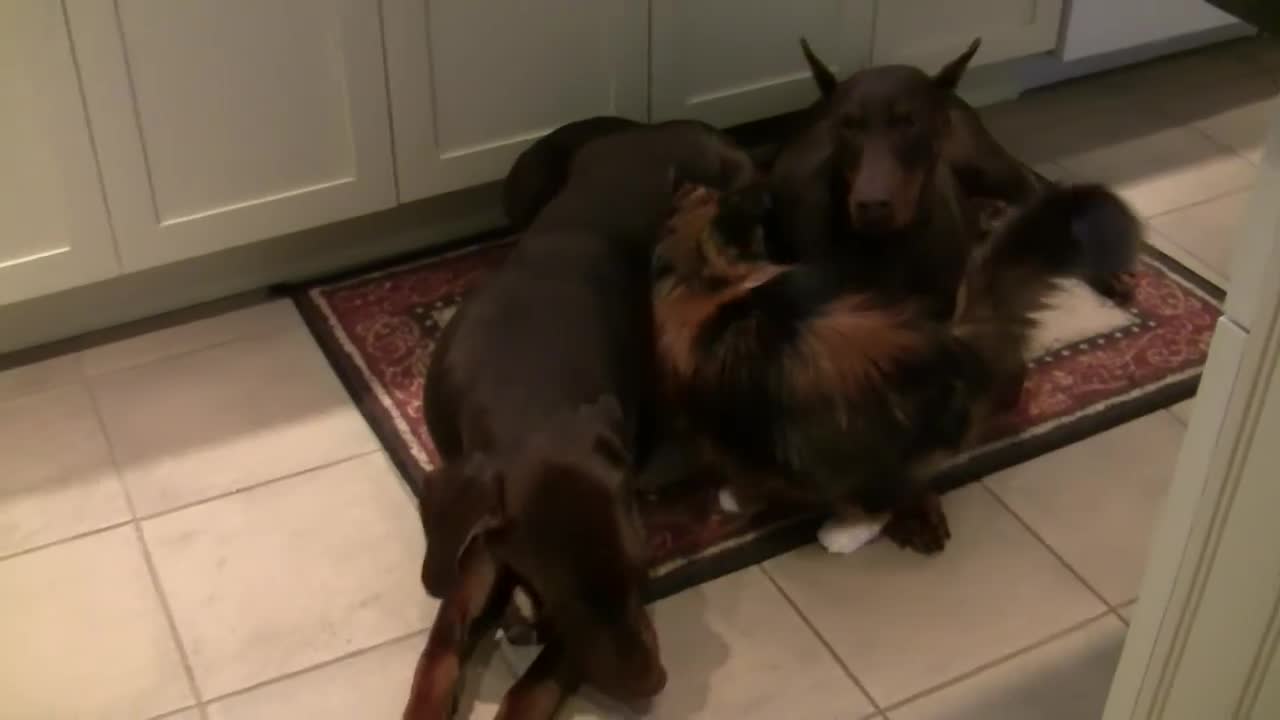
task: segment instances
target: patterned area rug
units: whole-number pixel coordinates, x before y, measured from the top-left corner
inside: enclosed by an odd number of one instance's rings
[[[1217,291],[1168,258],[1151,251],[1141,260],[1134,303],[1124,308],[1105,301],[1083,285],[1066,284],[1045,315],[1020,407],[1005,417],[988,441],[947,468],[937,479],[941,490],[948,490],[1192,396],[1220,310]],[[293,297],[318,341],[408,483],[418,493],[425,473],[438,460],[422,419],[422,389],[433,345],[464,294],[501,262],[509,246],[500,242],[297,289]],[[782,506],[754,515],[727,515],[719,510],[715,488],[692,484],[664,489],[641,500],[654,558],[652,595],[656,599],[813,541],[819,519]]]

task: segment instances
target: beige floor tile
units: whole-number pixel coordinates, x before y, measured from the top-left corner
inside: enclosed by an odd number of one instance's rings
[[[1275,90],[1277,84],[1273,79],[1268,85],[1272,90],[1270,95],[1229,107],[1198,120],[1194,124],[1215,140],[1234,149],[1255,164],[1261,164],[1270,121],[1276,111]]]
[[[379,452],[145,521],[143,531],[203,696],[212,698],[418,630],[428,625],[434,606],[423,593],[418,578],[423,549],[422,531],[411,498],[387,459]]]
[[[1196,399],[1194,398],[1176,404],[1169,408],[1170,412],[1176,417],[1185,425],[1190,422],[1191,413]]]
[[[949,687],[888,713],[890,720],[1089,720],[1100,718],[1122,648],[1126,629],[1122,623],[1109,615],[1082,628]]]
[[[1218,288],[1223,289],[1227,287],[1227,278],[1207,262],[1195,255],[1178,243],[1166,237],[1147,221],[1146,226],[1146,240],[1149,245],[1175,260],[1188,269],[1195,275],[1205,280]]]
[[[146,515],[377,449],[378,443],[308,333],[302,330],[234,342],[91,379],[108,434],[137,512]]]
[[[1135,96],[1144,98],[1160,96],[1191,95],[1212,91],[1223,86],[1240,82],[1259,73],[1259,68],[1244,57],[1238,43],[1223,43],[1193,51],[1167,56],[1133,66],[1121,68],[1100,76],[1099,81],[1114,85]]]
[[[1073,178],[1096,181],[1111,185],[1145,218],[1250,187],[1256,174],[1256,167],[1232,151],[1225,150],[1196,130],[1182,126],[1139,134],[1115,143],[1101,144],[1090,150],[1061,158],[1059,162]]]
[[[281,299],[162,329],[88,349],[84,353],[84,371],[92,375],[115,371],[164,358],[213,346],[236,339],[256,337],[303,327],[302,322],[291,300]]]
[[[1280,43],[1274,38],[1256,38],[1241,42],[1242,53],[1247,61],[1264,70],[1280,70]]]
[[[194,703],[178,652],[147,569],[134,527],[124,527],[93,535],[0,562],[0,696],[5,718],[83,718],[87,719],[148,718]]]
[[[1242,234],[1246,209],[1251,195],[1251,191],[1243,191],[1153,217],[1149,222],[1164,238],[1176,244],[1204,263],[1225,280],[1229,280],[1232,249]]]
[[[767,719],[788,716],[855,720],[873,713],[874,708],[760,568],[750,568],[679,593],[654,605],[654,617],[669,678],[668,686],[644,716],[648,718]],[[570,701],[563,716],[575,720],[637,716],[632,712],[582,695]],[[512,653],[513,672],[521,672],[532,661],[533,653]]]
[[[1177,92],[1151,98],[1150,102],[1172,123],[1193,125],[1221,144],[1232,148],[1255,163],[1260,163],[1265,137],[1278,89],[1274,80],[1264,74],[1236,78],[1193,93]]]
[[[1126,621],[1132,621],[1136,607],[1136,600],[1135,602],[1127,604],[1117,609],[1123,618],[1124,617]]]
[[[1150,534],[1164,503],[1185,428],[1172,414],[1160,411],[991,476],[986,481],[999,497],[1112,604],[1125,603],[1135,598],[1147,558]]]
[[[981,486],[971,486],[947,495],[945,502],[954,535],[950,545],[939,557],[925,557],[899,549],[881,540],[849,556],[837,557],[811,546],[768,562],[766,567],[879,703],[890,704],[949,680],[1103,611],[1105,607],[1085,588]]]
[[[86,388],[77,383],[0,404],[0,462],[4,469],[0,476],[0,557],[131,519],[131,515],[124,491],[115,470],[107,443]]]
[[[176,713],[168,714],[156,719],[157,720],[202,720],[199,709],[194,708],[190,708]]]
[[[57,387],[78,382],[81,375],[80,364],[81,356],[73,353],[0,371],[0,402]]]
[[[1133,138],[1147,135],[1158,125],[1129,108],[1125,94],[1091,77],[1033,91],[1015,100],[982,108],[980,112],[984,122],[995,137],[1023,161],[1036,166],[1049,163],[1100,147],[1106,147]]]
[[[207,708],[210,720],[399,720],[403,711],[416,662],[425,643],[425,635],[420,634],[320,668],[302,673],[213,703]],[[462,706],[471,710],[464,716],[476,720],[492,718],[496,713],[498,700],[510,683],[510,677],[500,662],[490,662],[487,668],[475,673],[479,682],[467,683]]]

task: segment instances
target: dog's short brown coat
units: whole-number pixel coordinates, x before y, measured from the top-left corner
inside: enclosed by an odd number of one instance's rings
[[[502,267],[464,301],[433,352],[425,390],[426,423],[444,461],[429,484],[438,490],[423,500],[422,515],[429,546],[422,573],[427,591],[443,600],[404,716],[416,720],[447,717],[462,663],[481,615],[505,609],[517,585],[532,596],[549,645],[504,701],[507,717],[543,717],[580,681],[626,701],[653,695],[666,683],[656,638],[642,603],[647,571],[646,547],[630,490],[654,389],[648,271],[651,248],[670,207],[672,173],[728,188],[755,173],[749,158],[720,135],[693,124],[627,130],[591,141],[575,153],[564,187],[539,212]]]
[[[862,69],[840,82],[803,41],[801,45],[821,94],[799,132],[783,144],[770,173],[775,202],[774,256],[783,261],[838,262],[847,270],[851,286],[871,287],[924,301],[935,318],[949,317],[959,281],[971,250],[983,235],[974,205],[992,200],[1022,207],[1052,186],[1011,154],[987,131],[977,112],[954,92],[979,44],[978,40],[933,76],[903,64]],[[1122,278],[1089,278],[1094,287],[1113,297],[1125,296]]]

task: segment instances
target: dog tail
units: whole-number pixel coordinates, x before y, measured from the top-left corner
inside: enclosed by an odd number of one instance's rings
[[[556,196],[567,180],[574,157],[583,146],[595,139],[640,125],[640,123],[621,117],[599,116],[569,123],[540,138],[518,156],[503,183],[502,198],[504,212],[513,230],[520,230],[528,226],[548,203]]]
[[[1061,280],[1073,277],[1088,281],[1132,271],[1141,239],[1141,223],[1117,194],[1099,185],[1074,185],[1049,189],[996,228],[989,240],[974,251],[958,291],[952,331],[971,344],[984,356],[1016,354],[1019,364],[1035,324],[1032,314],[1044,307],[1046,298]]]

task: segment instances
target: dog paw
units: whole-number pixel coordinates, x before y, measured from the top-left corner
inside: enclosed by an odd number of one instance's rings
[[[885,527],[886,518],[880,517],[859,516],[833,518],[825,522],[819,530],[817,535],[819,543],[829,552],[835,554],[849,554],[874,540]]]
[[[717,498],[720,509],[724,512],[730,514],[739,514],[742,510],[742,506],[736,494],[732,488],[728,487],[722,487],[718,492]]]
[[[894,512],[884,530],[884,534],[900,547],[928,555],[939,553],[944,549],[951,536],[949,525],[939,497],[935,495],[930,494],[913,503]]]

